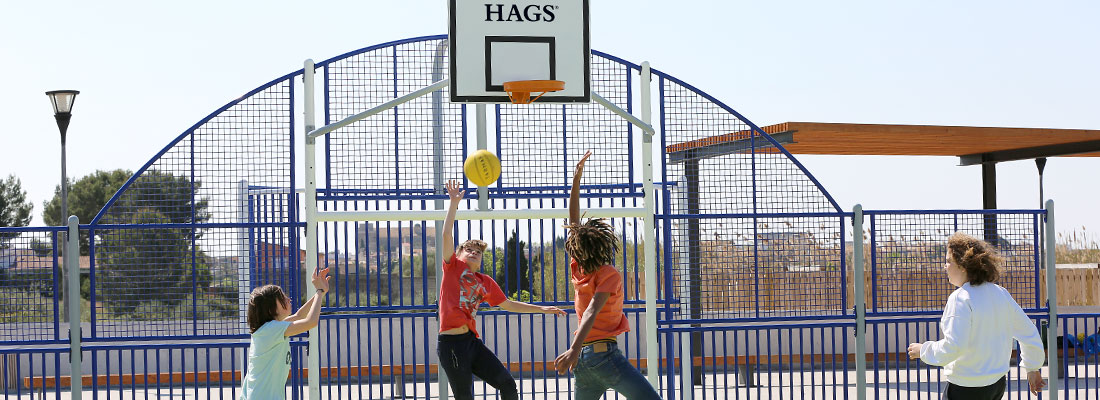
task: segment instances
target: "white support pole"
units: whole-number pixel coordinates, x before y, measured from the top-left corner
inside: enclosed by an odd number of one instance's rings
[[[693,363],[693,359],[691,349],[691,339],[692,334],[689,332],[680,332],[681,346],[680,364],[681,376],[681,391],[680,400],[692,400],[694,395],[694,384],[692,379]],[[672,362],[671,356],[668,361]]]
[[[648,123],[644,122],[601,96],[592,90],[591,95],[592,99],[609,110],[613,112],[644,131],[650,134],[655,134],[654,128]]]
[[[1046,241],[1046,270],[1047,298],[1049,310],[1049,319],[1047,336],[1049,392],[1049,399],[1058,399],[1061,385],[1060,368],[1058,361],[1057,340],[1060,324],[1058,318],[1057,308],[1056,255],[1056,241],[1054,211],[1054,200],[1046,200],[1046,219],[1045,223]]]
[[[856,389],[856,400],[862,400],[866,398],[866,327],[864,283],[865,279],[863,248],[863,210],[861,204],[853,206],[853,268],[854,274],[853,278],[854,288],[855,337]]]
[[[251,244],[249,238],[249,227],[242,226],[237,229],[238,238],[236,251],[237,257],[238,314],[239,323],[241,327],[247,327],[247,311],[251,289],[251,267],[250,256]],[[248,180],[239,180],[237,190],[238,203],[237,216],[237,222],[242,224],[250,222]]]
[[[347,117],[342,120],[314,130],[307,129],[308,133],[307,138],[315,138],[326,134],[371,116],[393,108],[399,105],[415,99],[437,90],[441,90],[449,84],[449,79],[444,79],[430,85],[360,113]],[[311,108],[311,104],[306,107]],[[312,92],[312,89],[307,90]],[[313,75],[311,71],[310,75]]]
[[[646,347],[647,363],[647,377],[651,384],[655,388],[659,387],[659,359],[657,315],[657,307],[656,302],[658,294],[657,286],[655,220],[656,199],[653,180],[653,148],[653,133],[644,130],[642,138],[643,206],[645,213],[642,227],[643,231],[644,251],[643,270],[645,274]],[[652,126],[651,105],[651,70],[648,62],[642,62],[641,67],[640,91],[642,120],[644,124]]]
[[[306,136],[305,151],[305,174],[306,192],[305,196],[306,228],[306,251],[305,262],[307,277],[312,275],[313,271],[318,268],[317,205],[316,160],[316,136],[311,134]],[[319,328],[315,327],[309,331],[307,352],[308,384],[309,390],[308,399],[315,400],[320,398]],[[313,132],[315,125],[315,107],[314,96],[315,84],[314,80],[315,66],[313,60],[307,59],[304,63],[303,85],[304,91],[304,123],[306,132]],[[305,279],[306,294],[312,296],[316,290],[311,280]]]
[[[681,342],[680,369],[682,390],[680,399],[691,399],[693,395],[693,387],[692,376],[694,368],[691,349],[693,336],[691,332],[682,332],[678,335]],[[687,250],[680,250],[677,265],[682,266],[677,273],[678,282],[686,283],[676,295],[682,299],[689,298],[691,289],[693,285],[688,267],[692,261]],[[690,243],[687,226],[681,226],[679,230],[675,228],[678,243],[685,244]],[[684,315],[693,315],[692,301],[681,301],[679,314]],[[678,208],[686,210],[688,201],[685,195],[678,199]],[[687,181],[686,176],[681,176],[677,188],[684,188],[686,195]],[[673,354],[669,354],[666,362],[674,363]],[[671,295],[674,288],[666,288]],[[687,224],[684,220],[681,224]]]
[[[80,255],[79,232],[79,218],[75,215],[68,218],[68,230],[66,238],[63,262],[67,273],[69,295],[67,299],[68,301],[70,345],[70,391],[72,399],[79,400],[82,396],[82,371],[81,366],[82,362],[81,341],[81,307],[79,263]]]
[[[432,221],[445,219],[445,213],[437,210],[385,210],[381,211],[339,211],[315,212],[315,218],[320,222],[343,221]],[[568,218],[568,209],[505,209],[488,211],[460,210],[456,213],[456,220],[489,220],[512,219],[549,219]],[[608,208],[585,208],[585,217],[596,218],[623,218],[628,217],[645,218],[645,207],[628,207]]]
[[[432,95],[433,117],[433,173],[435,194],[440,195],[446,193],[445,188],[443,140],[443,118],[442,114],[443,104],[442,91],[434,91]],[[441,287],[442,281],[442,262],[451,255],[438,255],[438,249],[442,248],[443,234],[443,220],[436,220],[434,224],[435,230],[436,255],[434,265],[437,284],[437,294]],[[436,47],[433,65],[433,81],[441,80],[447,66],[443,62],[447,54],[448,46],[448,41],[441,41]],[[447,376],[443,368],[438,368],[437,386],[440,400],[447,400],[449,396],[449,385]],[[438,199],[434,201],[434,208],[440,212],[445,209],[445,200]]]
[[[483,150],[487,149],[487,108],[485,104],[476,104],[475,108],[476,118],[476,130],[477,150]],[[478,196],[478,211],[489,211],[488,192],[488,188],[480,185],[477,190]]]

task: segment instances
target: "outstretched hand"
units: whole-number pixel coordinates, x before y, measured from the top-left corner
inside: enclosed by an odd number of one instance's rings
[[[445,185],[447,193],[449,196],[451,201],[457,201],[463,198],[465,193],[461,186],[457,180],[449,180]]]
[[[557,307],[551,306],[542,306],[541,309],[543,313],[548,314],[554,314],[563,316],[568,314],[565,311]]]
[[[327,276],[330,268],[326,268],[322,269],[319,268],[314,270],[314,272],[311,278],[311,281],[316,289],[321,290],[325,293],[327,293],[329,289],[329,285],[331,277]]]
[[[586,160],[592,155],[592,151],[590,150],[585,153],[585,155],[577,162],[574,173],[574,177],[578,177],[581,176],[583,171]]]

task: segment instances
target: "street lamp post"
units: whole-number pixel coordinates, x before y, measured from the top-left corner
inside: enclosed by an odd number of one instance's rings
[[[65,149],[67,129],[71,118],[71,111],[75,98],[79,91],[71,90],[57,90],[45,92],[50,98],[55,114],[55,118],[60,132],[61,142],[61,172],[62,176],[61,187],[61,224],[67,224],[68,213],[67,204],[68,184],[66,170],[66,153]],[[63,263],[60,281],[62,313],[63,322],[68,320],[68,292],[66,285],[68,271],[66,271]],[[61,250],[61,256],[68,256]],[[59,249],[66,249],[65,246],[59,246]],[[71,264],[78,266],[79,262]],[[79,254],[75,255],[79,260]]]
[[[1036,158],[1035,161],[1038,171],[1039,181],[1039,209],[1044,209],[1045,206],[1043,174],[1048,158],[1042,157],[1040,158]],[[1045,243],[1045,235],[1048,234],[1045,230],[1045,224],[1039,224],[1040,230],[1039,237],[1040,235],[1040,243]],[[1043,268],[1048,267],[1044,264],[1046,260],[1043,256],[1044,247],[1039,245],[1040,263],[1040,267]]]

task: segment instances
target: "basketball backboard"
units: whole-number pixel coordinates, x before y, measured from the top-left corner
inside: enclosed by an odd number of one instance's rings
[[[590,50],[588,0],[497,1],[489,2],[478,0],[450,0],[450,94],[452,102],[487,103],[511,103],[503,87],[504,82],[526,80],[556,80],[565,82],[564,90],[548,93],[537,101],[545,103],[577,103],[590,101]]]

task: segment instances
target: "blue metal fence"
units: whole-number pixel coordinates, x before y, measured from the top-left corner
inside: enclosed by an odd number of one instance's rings
[[[295,164],[297,71],[274,80],[223,106],[185,131],[141,168],[86,227],[87,255],[87,311],[83,350],[90,397],[235,397],[246,362],[245,306],[250,289],[270,283],[285,287],[297,307],[303,300],[301,264],[310,256],[332,269],[333,281],[320,326],[321,394],[325,398],[431,397],[436,395],[435,320],[437,224],[433,221],[322,223],[315,238],[305,237]],[[625,355],[641,367],[661,370],[660,393],[671,398],[691,393],[695,398],[851,397],[855,394],[854,285],[850,243],[852,218],[782,143],[709,94],[656,69],[661,152],[656,243],[645,243],[638,219],[612,219],[623,244],[615,265],[623,272],[627,314],[633,331],[620,338]],[[994,242],[1009,261],[1003,283],[1026,310],[1037,314],[1047,310],[1039,294],[1039,210],[955,211],[867,211],[869,392],[873,397],[934,397],[942,384],[938,370],[906,360],[899,346],[939,335],[936,316],[950,291],[941,269],[945,237],[959,230]],[[438,177],[461,179],[461,162],[470,147],[467,106],[446,102],[445,89],[326,135],[324,183],[318,197],[322,210],[436,210],[444,199]],[[494,105],[491,142],[502,161],[504,176],[489,189],[490,208],[564,208],[574,160],[588,148],[598,151],[585,172],[584,207],[638,207],[642,196],[632,126],[598,105]],[[0,228],[0,341],[6,397],[44,391],[58,395],[68,374],[67,332],[60,309],[60,228]],[[376,45],[321,62],[326,122],[335,121],[447,77],[446,36],[431,36]],[[481,270],[495,277],[508,295],[532,303],[569,307],[573,297],[563,245],[563,220],[460,221],[455,239],[482,238],[491,244]],[[572,396],[572,378],[552,371],[552,361],[567,345],[577,316],[519,315],[487,310],[477,316],[486,344],[512,369],[524,397],[559,398]],[[1096,314],[1060,316],[1068,398],[1096,398],[1099,340],[1075,335],[1096,331]],[[593,90],[627,111],[633,110],[640,66],[604,53],[592,52]],[[644,338],[642,248],[657,248],[659,337]],[[293,399],[305,396],[305,341],[295,339],[288,391]],[[644,365],[646,340],[660,340],[661,365]],[[477,192],[469,187],[464,207],[476,208]],[[318,254],[305,254],[305,240],[317,240]],[[1010,396],[1021,396],[1019,382],[1013,380]]]
[[[763,321],[764,323],[691,327],[675,327],[663,329],[667,356],[665,377],[667,398],[684,397],[685,387],[691,387],[690,397],[698,399],[765,398],[847,398],[855,391],[853,350],[850,343],[856,324],[848,322],[803,323],[799,322],[776,324]],[[700,342],[701,354],[692,356],[687,341]],[[694,372],[680,373],[690,356]]]
[[[57,250],[64,245],[63,227],[27,228],[14,228],[0,227],[0,304],[0,343],[19,345],[59,343],[63,337],[60,324],[61,300],[60,280],[61,262]]]

